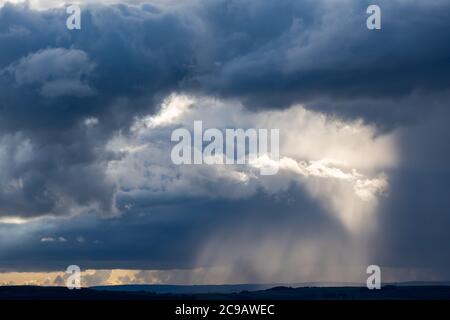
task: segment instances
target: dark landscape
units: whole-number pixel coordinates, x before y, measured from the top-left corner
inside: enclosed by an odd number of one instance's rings
[[[255,285],[221,286],[153,286],[117,286],[86,288],[70,290],[64,287],[16,286],[0,286],[0,300],[189,300],[321,300],[450,300],[450,285],[388,285],[379,290],[370,290],[364,287],[293,287],[279,286],[268,289],[251,291],[245,290],[233,292],[226,292],[233,288],[246,287],[254,287]],[[207,293],[201,291],[209,287],[211,291]]]

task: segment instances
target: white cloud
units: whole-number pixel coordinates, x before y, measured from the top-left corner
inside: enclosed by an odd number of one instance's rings
[[[44,237],[40,239],[40,242],[67,242],[67,239],[61,236],[57,237]]]
[[[148,128],[163,126],[172,124],[177,122],[187,112],[194,102],[194,99],[188,96],[182,95],[172,94],[164,100],[161,106],[160,110],[156,115],[152,116],[145,117],[139,120],[135,125],[133,129],[138,130],[143,127]]]
[[[20,217],[0,217],[0,224],[22,224],[28,222],[28,220]]]
[[[52,237],[44,237],[39,240],[42,242],[55,242],[55,239]]]
[[[129,198],[152,200],[202,196],[226,198],[243,198],[253,196],[261,186],[266,192],[275,194],[284,191],[293,181],[305,186],[309,194],[336,216],[350,232],[358,232],[364,229],[365,219],[375,212],[379,196],[388,189],[388,177],[382,171],[396,164],[395,141],[393,135],[376,135],[376,129],[359,121],[347,122],[307,110],[300,105],[281,111],[263,111],[256,113],[249,112],[237,101],[218,100],[213,98],[188,96],[173,94],[165,100],[156,116],[145,117],[137,120],[129,137],[119,135],[110,141],[108,148],[124,155],[120,160],[110,162],[108,171],[109,175],[116,180],[119,187],[119,197],[125,194]],[[279,174],[275,176],[260,176],[257,169],[264,165],[276,165],[263,157],[248,165],[172,165],[170,158],[170,133],[174,128],[182,126],[192,129],[193,121],[202,119],[204,127],[227,128],[280,128],[280,149]]]
[[[98,124],[99,122],[98,118],[93,117],[89,117],[84,120],[84,124],[89,127],[92,126],[94,126]]]
[[[68,2],[60,0],[0,0],[0,8],[7,3],[20,4],[25,4],[29,5],[32,9],[37,10],[46,10],[54,8],[58,8],[69,4],[84,5],[96,3],[107,4],[111,4],[126,3],[131,5],[135,5],[145,3],[150,3],[161,6],[169,6],[178,5],[180,1],[174,0],[111,0],[82,0],[72,1]]]

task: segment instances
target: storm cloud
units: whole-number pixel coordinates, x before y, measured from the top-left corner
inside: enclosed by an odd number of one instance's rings
[[[450,76],[450,43],[448,39],[450,4],[446,1],[377,1],[382,10],[382,30],[370,31],[366,27],[368,1],[218,1],[189,1],[178,4],[88,4],[82,7],[82,30],[67,30],[65,8],[37,10],[25,4],[4,4],[0,11],[0,237],[5,241],[0,245],[1,270],[60,270],[75,262],[92,269],[168,269],[225,266],[229,269],[216,281],[296,281],[338,277],[349,279],[370,263],[403,270],[430,270],[426,277],[445,278],[450,264],[445,228],[450,227],[450,206],[445,195],[450,189],[448,163]],[[203,120],[209,127],[280,127],[284,168],[275,178],[254,177],[253,168],[179,167],[170,164],[170,133],[175,127],[192,125],[193,120]],[[39,241],[63,238],[68,241]]]

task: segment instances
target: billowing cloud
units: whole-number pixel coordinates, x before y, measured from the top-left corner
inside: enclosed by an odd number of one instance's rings
[[[288,189],[291,183],[297,182],[305,186],[312,196],[328,203],[328,207],[343,220],[345,227],[358,229],[359,222],[353,225],[361,216],[370,212],[377,201],[377,196],[387,190],[388,181],[382,170],[394,166],[396,158],[394,138],[387,136],[375,136],[375,129],[358,122],[346,123],[339,120],[306,110],[300,105],[283,111],[249,112],[237,101],[221,101],[206,97],[200,98],[172,95],[163,104],[160,112],[154,116],[145,117],[136,121],[129,137],[118,135],[108,143],[111,152],[124,153],[122,158],[110,162],[108,172],[112,179],[116,179],[119,186],[118,197],[124,206],[133,206],[136,199],[141,199],[151,205],[162,200],[169,201],[182,197],[221,197],[234,199],[253,196],[261,189],[270,194],[275,194]],[[224,165],[212,166],[207,164],[177,166],[171,163],[169,151],[174,144],[170,140],[170,132],[178,126],[192,128],[193,122],[198,119],[203,119],[204,131],[210,127],[224,129],[231,126],[242,128],[280,128],[280,161],[264,160],[264,155],[248,166],[236,165]],[[277,166],[280,171],[276,176],[260,176],[256,169],[264,165]],[[358,170],[369,173],[374,176],[366,176]],[[369,155],[370,161],[365,161]]]
[[[85,210],[97,209],[105,214],[114,213],[115,187],[104,177],[110,156],[103,149],[113,134],[130,128],[134,118],[152,112],[168,94],[174,91],[202,92],[206,96],[217,95],[238,99],[249,109],[288,107],[294,103],[301,103],[307,109],[320,110],[348,118],[374,122],[382,128],[392,127],[392,122],[414,119],[422,115],[421,108],[409,102],[418,92],[437,93],[438,102],[433,102],[430,107],[445,100],[447,95],[440,93],[448,84],[445,79],[447,65],[445,41],[439,41],[447,19],[437,19],[447,10],[445,2],[430,4],[414,3],[409,6],[405,23],[398,23],[395,15],[406,16],[404,2],[382,2],[384,26],[389,32],[370,33],[363,27],[366,17],[364,3],[348,1],[343,4],[325,1],[291,1],[281,4],[273,0],[261,4],[251,1],[223,2],[215,1],[206,3],[188,2],[179,6],[142,5],[138,6],[117,5],[109,6],[91,4],[83,9],[83,30],[72,32],[65,28],[66,14],[62,8],[46,12],[32,10],[26,6],[6,4],[1,10],[1,46],[11,48],[0,57],[2,93],[4,98],[0,127],[6,136],[14,135],[35,150],[45,150],[48,160],[47,184],[57,184],[60,177],[77,185],[93,184],[96,191],[92,197],[77,196],[62,189],[57,193],[49,185],[41,204],[29,203],[32,207],[43,206],[38,211],[7,209],[9,216],[57,214],[63,211],[74,212],[69,206]],[[41,167],[27,179],[16,177],[12,182],[21,181],[23,189],[37,196],[36,181],[42,171]],[[95,117],[97,124],[94,130],[80,124]],[[415,42],[426,41],[427,45],[421,46],[405,59]],[[423,31],[411,34],[409,23]],[[424,24],[417,27],[416,18],[419,13]],[[270,16],[271,29],[263,27]],[[424,25],[431,18],[438,22]],[[75,169],[78,177],[69,176]]]

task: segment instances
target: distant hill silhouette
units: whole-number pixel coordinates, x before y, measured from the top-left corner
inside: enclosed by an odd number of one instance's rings
[[[123,290],[123,286],[114,287],[108,286],[106,291],[101,287],[91,288],[83,288],[79,290],[70,290],[64,287],[15,286],[0,286],[0,300],[393,300],[398,299],[427,300],[431,299],[450,300],[450,286],[443,285],[433,286],[412,286],[404,285],[400,286],[388,285],[379,290],[369,290],[364,287],[302,287],[298,288],[279,286],[268,289],[251,291],[247,290],[231,293],[223,293],[217,292],[221,286],[210,286],[214,289],[209,293],[193,292],[201,289],[196,286],[177,286],[177,290],[186,292],[182,293],[159,293],[147,291],[148,287],[144,290],[139,290],[139,286],[126,286],[129,290]],[[225,288],[228,290],[233,288],[249,288],[253,285],[237,285]],[[203,286],[202,290],[206,290],[208,286]],[[161,285],[160,290],[164,290]]]
[[[186,294],[221,293],[238,293],[244,291],[258,291],[270,289],[276,287],[291,287],[295,288],[314,287],[326,288],[329,287],[337,288],[342,287],[364,287],[364,285],[359,283],[331,282],[310,282],[306,283],[282,284],[238,284],[216,285],[171,285],[149,284],[110,285],[104,286],[94,286],[89,288],[91,289],[105,291],[112,291],[135,292],[143,291],[157,293]],[[387,285],[402,286],[450,286],[450,282],[424,282],[417,281],[413,282],[407,282],[387,284]]]
[[[141,291],[157,293],[188,294],[217,293],[237,293],[243,291],[255,291],[269,289],[275,286],[272,284],[247,284],[225,285],[152,285],[144,285],[133,284],[129,285],[96,286],[89,288],[94,290],[109,291],[138,292]]]

